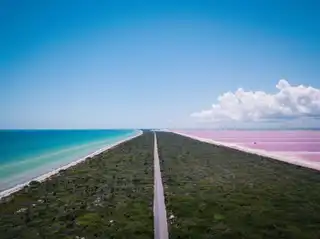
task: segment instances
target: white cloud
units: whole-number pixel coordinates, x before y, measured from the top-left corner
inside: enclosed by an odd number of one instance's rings
[[[287,81],[282,79],[278,83],[276,86],[278,92],[274,94],[269,94],[262,91],[246,91],[240,88],[235,93],[228,92],[218,97],[218,103],[212,105],[211,109],[204,110],[191,114],[191,116],[198,119],[202,122],[236,121],[243,122],[252,121],[250,122],[272,121],[284,119],[294,119],[306,117],[312,118],[316,118],[320,117],[320,90],[309,86],[300,85],[298,86],[291,86]]]

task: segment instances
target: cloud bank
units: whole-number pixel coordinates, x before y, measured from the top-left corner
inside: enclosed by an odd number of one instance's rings
[[[218,103],[212,105],[211,109],[203,110],[190,115],[202,122],[214,122],[229,121],[250,122],[273,121],[277,121],[286,119],[313,118],[320,118],[320,90],[312,87],[303,85],[295,86],[290,85],[288,81],[281,79],[276,86],[278,92],[274,94],[269,94],[262,91],[246,91],[240,88],[234,93],[228,92],[218,97]]]

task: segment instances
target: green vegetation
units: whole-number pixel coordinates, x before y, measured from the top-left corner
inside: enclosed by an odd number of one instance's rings
[[[34,182],[20,191],[2,200],[0,207],[0,239],[13,238],[86,238],[153,238],[153,213],[152,209],[153,193],[153,134],[146,133],[141,136],[118,146],[114,149],[100,154],[66,170],[61,170],[59,174],[42,183]]]
[[[320,220],[320,176],[319,172],[261,157],[197,141],[167,132],[157,132],[158,142],[165,192],[170,238],[244,238],[248,239],[269,238],[320,238],[319,224]],[[18,238],[86,238],[153,238],[153,217],[152,213],[153,191],[153,134],[146,132],[142,136],[120,145],[114,149],[100,154],[66,170],[61,170],[59,174],[42,183],[34,181],[20,191],[2,200],[0,204],[0,231],[1,239]]]
[[[263,238],[313,238],[320,238],[320,173],[315,171],[273,160],[197,141],[171,133],[159,132],[157,136],[165,191],[170,238],[238,238],[254,239]]]

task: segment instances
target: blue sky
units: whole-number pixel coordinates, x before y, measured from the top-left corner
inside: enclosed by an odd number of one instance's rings
[[[213,119],[203,124],[191,116],[196,112],[200,112],[216,104],[218,97],[227,92],[235,92],[239,87],[249,92],[262,91],[272,95],[277,93],[276,86],[280,79],[285,79],[292,85],[313,86],[316,90],[320,88],[320,16],[317,12],[320,6],[319,1],[258,1],[169,1],[165,0],[159,1],[33,1],[0,1],[0,101],[0,128],[109,128],[170,127],[210,127],[218,124]],[[315,91],[313,100],[314,104],[307,109],[309,115],[317,115],[320,108],[318,101],[319,92]],[[216,119],[219,112],[213,112],[210,117]],[[318,125],[318,120],[313,120],[314,125]]]

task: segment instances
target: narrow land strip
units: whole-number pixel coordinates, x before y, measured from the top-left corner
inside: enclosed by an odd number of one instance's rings
[[[152,208],[153,192],[153,133],[144,133],[143,135],[124,143],[109,151],[104,152],[58,173],[42,183],[34,182],[21,190],[3,199],[0,204],[0,231],[1,239],[22,238],[44,238],[53,239],[60,238],[64,239],[75,238],[150,238],[154,237]]]
[[[198,141],[172,133],[158,131],[157,135],[162,176],[165,192],[169,231],[170,239],[179,238],[244,238],[248,239],[271,238],[306,239],[320,238],[319,224],[320,218],[320,175],[317,171],[228,148]]]
[[[164,197],[164,193],[161,174],[160,168],[158,151],[157,138],[156,133],[154,133],[154,233],[155,231],[154,238],[157,239],[168,239],[168,231],[167,220],[165,202]]]

